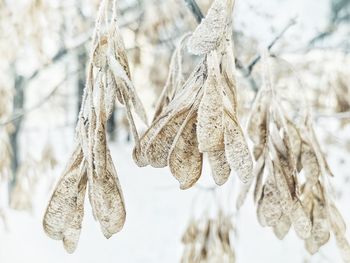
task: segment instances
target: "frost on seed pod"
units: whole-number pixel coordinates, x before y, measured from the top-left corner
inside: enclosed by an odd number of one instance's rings
[[[122,229],[126,215],[123,196],[117,175],[108,146],[106,134],[107,121],[111,117],[116,97],[125,106],[132,131],[137,147],[139,140],[131,111],[132,106],[140,118],[147,122],[145,112],[131,81],[127,57],[115,18],[115,13],[111,19],[104,5],[110,5],[112,1],[103,1],[96,24],[96,32],[94,36],[93,50],[88,72],[87,81],[76,130],[76,146],[64,173],[55,188],[45,213],[43,221],[44,230],[51,238],[63,241],[65,249],[70,253],[75,251],[79,238],[83,219],[85,194],[87,187],[90,202],[94,217],[99,223],[103,233],[107,239]]]
[[[211,6],[208,12],[206,17],[202,20],[199,26],[198,26],[189,40],[188,45],[189,51],[196,55],[206,54],[215,49],[219,46],[222,39],[228,22],[232,13],[232,7],[233,3],[232,0],[215,0]]]

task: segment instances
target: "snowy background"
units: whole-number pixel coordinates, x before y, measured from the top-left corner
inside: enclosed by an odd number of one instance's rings
[[[111,145],[112,156],[115,163],[125,198],[127,213],[126,223],[122,231],[108,240],[104,238],[97,223],[93,220],[90,205],[87,200],[81,236],[77,250],[72,256],[64,251],[62,244],[47,237],[42,228],[42,217],[53,187],[64,167],[73,145],[74,119],[67,115],[59,108],[51,108],[64,100],[67,107],[73,107],[74,103],[73,92],[67,88],[61,91],[61,96],[28,115],[25,122],[20,140],[23,146],[23,159],[29,154],[39,156],[44,145],[49,141],[54,147],[59,164],[56,168],[42,178],[33,193],[34,199],[34,206],[31,213],[12,211],[6,213],[6,225],[0,227],[0,263],[61,263],[82,262],[86,263],[107,262],[139,263],[179,262],[182,251],[181,237],[192,214],[199,216],[205,208],[212,206],[215,200],[212,192],[206,191],[199,187],[184,191],[180,190],[176,181],[171,175],[168,169],[139,168],[134,164],[131,156],[132,145],[125,142],[123,131],[120,132],[119,140]],[[262,228],[257,221],[253,202],[250,198],[239,212],[235,211],[235,196],[238,190],[234,173],[227,184],[215,191],[225,210],[233,213],[233,221],[236,228],[236,234],[233,241],[238,263],[263,263],[341,262],[333,236],[329,243],[323,247],[317,255],[311,258],[304,248],[303,242],[297,238],[292,229],[284,241],[279,241],[268,228]],[[289,43],[287,53],[304,47],[305,43],[325,27],[329,13],[329,0],[314,1],[310,0],[236,0],[235,21],[236,28],[244,29],[246,34],[258,40],[261,47],[265,47],[282,27],[292,18],[296,17],[298,23],[284,36],[284,41]],[[332,180],[339,209],[343,214],[347,223],[350,223],[349,193],[349,152],[327,146],[326,154],[336,177]],[[320,137],[328,131],[341,140],[350,136],[349,129],[339,129],[339,122],[320,119],[317,125]],[[26,103],[30,106],[35,104],[39,98],[45,96],[48,91],[42,84],[60,80],[45,79],[44,75],[29,87],[31,91]],[[204,172],[198,186],[214,186],[209,173]]]

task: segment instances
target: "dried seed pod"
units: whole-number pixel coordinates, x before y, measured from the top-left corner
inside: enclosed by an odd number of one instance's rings
[[[283,214],[280,219],[279,219],[277,223],[273,228],[274,233],[278,239],[282,240],[286,236],[289,231],[292,224],[289,217],[285,214]]]
[[[337,246],[341,253],[342,258],[345,263],[350,262],[350,245],[347,239],[343,235],[339,235],[335,234]]]
[[[258,160],[254,168],[254,170],[253,174],[255,175],[256,181],[254,191],[254,199],[256,203],[260,197],[262,193],[263,183],[263,179],[265,167],[265,160],[264,156],[261,156]]]
[[[193,222],[190,222],[184,234],[183,233],[182,241],[185,245],[186,244],[190,243],[195,242],[195,241],[198,235],[198,229],[195,221],[191,221]]]
[[[293,205],[293,199],[285,176],[283,173],[282,169],[279,164],[280,163],[274,162],[273,161],[274,171],[275,171],[274,176],[278,193],[280,200],[280,205],[284,213],[289,216],[291,212]]]
[[[253,104],[250,116],[248,121],[247,132],[250,139],[257,145],[265,144],[266,142],[267,128],[267,118],[268,100],[269,96],[268,96],[267,92],[262,89],[261,89],[256,96],[255,100]]]
[[[263,198],[260,198],[257,202],[257,208],[256,212],[258,221],[260,225],[264,227],[267,226],[267,222],[266,221],[263,203]]]
[[[84,213],[84,202],[87,184],[87,177],[85,174],[81,179],[78,185],[78,192],[75,211],[72,211],[71,215],[69,215],[73,218],[67,222],[65,227],[63,241],[64,247],[69,253],[73,253],[75,250],[77,246],[79,240],[82,224]]]
[[[296,202],[294,205],[293,210],[290,216],[294,229],[297,235],[302,239],[306,239],[310,236],[312,227],[310,219],[305,212],[300,202]]]
[[[310,145],[306,143],[302,143],[301,152],[301,164],[304,170],[305,175],[308,183],[311,186],[315,185],[318,181],[321,174],[320,167],[315,153]]]
[[[197,55],[206,54],[218,47],[222,38],[224,33],[227,20],[227,14],[228,12],[226,4],[227,0],[215,0],[209,10],[207,15],[201,22],[196,29],[193,34],[190,38],[188,44],[189,51]]]
[[[185,248],[181,260],[182,263],[205,262],[210,262],[235,263],[235,255],[230,237],[233,231],[233,227],[230,221],[230,218],[222,215],[220,210],[216,218],[210,219],[192,220],[186,230],[184,235],[186,243],[184,241]]]
[[[287,132],[290,139],[290,143],[292,152],[296,161],[298,162],[300,158],[301,153],[302,141],[301,136],[298,129],[294,123],[288,119],[287,120]]]
[[[106,73],[105,78],[105,86],[104,90],[105,94],[104,93],[105,110],[107,119],[109,118],[114,110],[115,102],[117,96],[117,92],[116,83],[114,79],[113,74],[109,69]]]
[[[178,134],[175,139],[170,151],[169,156],[169,167],[171,171],[174,176],[180,183],[180,188],[185,189],[190,188],[199,178],[201,174],[202,166],[202,155],[198,149],[198,143],[196,133],[196,113],[188,117],[183,124]]]
[[[107,165],[105,173],[102,175],[97,174],[93,179],[92,185],[93,189],[92,197],[91,201],[95,210],[95,214],[99,223],[100,221],[102,231],[106,238],[110,237],[121,230],[124,224],[126,215],[124,204],[123,195],[111,157],[109,152],[107,149],[107,158],[106,156]]]
[[[164,118],[153,123],[152,124],[149,128],[143,135],[140,139],[139,146],[135,146],[133,152],[133,158],[135,162],[139,167],[143,167],[149,165],[145,151],[145,150],[153,137],[154,139],[154,137],[158,131],[168,120],[168,118],[164,117]]]
[[[330,202],[329,207],[329,218],[333,231],[336,232],[341,235],[344,235],[346,231],[346,225],[344,220],[338,209],[336,207],[334,203],[332,202]]]
[[[226,158],[225,151],[223,150],[217,150],[219,151],[214,151],[208,152],[208,157],[211,168],[212,175],[214,180],[217,185],[223,185],[228,179],[230,175],[231,171],[230,167]]]
[[[268,176],[267,180],[263,188],[263,193],[258,205],[259,206],[258,211],[262,214],[264,219],[263,222],[268,226],[273,226],[277,225],[278,222],[282,215],[282,209],[280,204],[280,200],[278,195],[278,191],[273,177],[272,176]]]
[[[44,216],[43,225],[45,232],[52,238],[58,240],[65,240],[65,244],[67,251],[71,253],[75,251],[77,240],[79,239],[83,209],[83,198],[80,196],[85,194],[86,182],[86,171],[84,170],[83,159],[83,153],[81,147],[77,145],[70,162],[67,166],[52,195]]]
[[[226,157],[229,163],[231,168],[236,171],[240,179],[244,183],[249,183],[252,179],[252,173],[253,165],[249,150],[242,130],[238,123],[237,119],[231,114],[228,111],[224,110],[224,131],[225,149]]]
[[[190,110],[196,102],[198,106],[198,101],[201,96],[200,88],[204,83],[206,75],[206,67],[204,63],[201,63],[193,72],[185,84],[183,88],[175,97],[164,110],[162,114],[153,122],[149,128],[141,138],[140,141],[140,150],[135,147],[133,155],[135,161],[140,167],[149,164],[156,167],[163,167],[167,165],[167,161],[170,148],[177,133],[183,122],[186,118]]]
[[[204,94],[199,106],[198,115],[198,124],[197,133],[199,145],[199,151],[204,152],[216,151],[223,148],[223,143],[223,102],[221,92],[217,82],[216,77],[212,71],[210,71],[207,79],[204,85]]]
[[[312,227],[311,236],[306,241],[306,246],[310,248],[307,250],[312,254],[316,252],[317,252],[320,247],[327,243],[330,237],[330,228],[327,217],[325,205],[315,201],[314,204],[312,214]],[[309,242],[309,246],[308,245]]]
[[[168,121],[164,126],[160,128],[158,132],[154,134],[153,138],[151,138],[149,143],[145,151],[147,157],[148,163],[154,167],[161,168],[167,166],[168,162],[168,158],[171,147],[173,145],[176,135],[179,131],[180,128],[188,116],[191,110],[186,110],[178,113],[168,120]]]
[[[92,62],[93,60],[93,65],[98,68],[105,68],[107,65],[107,54],[108,44],[108,40],[107,36],[102,36],[96,46],[93,53],[93,57]]]

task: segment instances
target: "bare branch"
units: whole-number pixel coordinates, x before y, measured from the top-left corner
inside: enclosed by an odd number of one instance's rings
[[[257,92],[258,88],[258,87],[254,79],[251,75],[252,71],[254,67],[261,58],[261,54],[257,54],[254,59],[250,62],[248,66],[246,66],[237,58],[235,58],[235,64],[238,69],[242,72],[243,76],[247,78],[253,91]],[[204,17],[204,16],[195,0],[184,0],[195,18],[199,24]],[[266,49],[271,50],[274,45],[278,42],[290,27],[297,23],[296,22],[295,17],[288,22],[288,23],[282,30],[270,43]]]
[[[24,117],[26,115],[39,108],[47,102],[57,91],[62,85],[64,83],[69,79],[69,77],[79,72],[79,70],[76,70],[66,75],[66,77],[57,84],[49,93],[33,106],[28,108],[29,109],[24,109],[20,112],[15,114],[9,119],[5,121],[0,123],[0,127],[3,126],[7,125],[19,119]]]
[[[296,24],[296,20],[297,19],[293,18],[288,23],[281,31],[270,43],[267,47],[268,50],[270,51],[274,45],[278,42],[278,40],[282,38],[282,37],[286,32],[286,31],[294,25]],[[261,54],[257,54],[253,60],[251,61],[247,67],[247,70],[246,77],[250,75],[251,74],[254,67],[261,58]]]
[[[346,111],[344,112],[332,113],[326,114],[328,113],[321,113],[315,114],[315,118],[317,119],[322,118],[329,118],[346,119],[350,119],[350,111]]]
[[[197,22],[197,23],[201,23],[201,22],[204,17],[204,16],[195,0],[185,0],[186,3],[188,7],[194,16]]]

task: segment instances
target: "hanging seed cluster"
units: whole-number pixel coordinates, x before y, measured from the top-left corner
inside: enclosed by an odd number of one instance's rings
[[[96,31],[94,35],[93,47],[82,105],[76,130],[76,146],[66,168],[53,193],[44,216],[43,224],[45,232],[53,239],[62,240],[65,248],[69,252],[73,252],[76,248],[80,234],[84,211],[84,202],[86,190],[88,187],[88,194],[94,217],[99,223],[103,233],[107,239],[122,229],[126,216],[122,191],[107,143],[106,132],[107,121],[111,116],[116,98],[125,105],[131,126],[135,127],[131,112],[131,105],[146,122],[145,113],[132,85],[128,63],[124,47],[116,21],[116,1],[102,1],[96,25]],[[138,140],[136,129],[133,129],[136,142]],[[112,16],[108,10],[113,10]]]
[[[181,88],[178,81],[166,86],[157,108],[155,119],[150,127],[140,139],[140,144],[134,148],[134,159],[139,166],[151,165],[158,168],[168,166],[175,178],[179,181],[181,190],[189,188],[201,177],[203,158],[203,154],[207,155],[212,169],[213,178],[218,185],[222,185],[228,180],[231,170],[236,171],[242,182],[249,183],[252,178],[252,161],[244,135],[237,118],[236,109],[237,105],[236,98],[235,73],[232,41],[231,18],[233,6],[233,1],[215,0],[209,10],[207,16],[196,29],[188,41],[188,48],[193,53],[204,57]],[[178,74],[179,70],[175,68],[171,68],[168,82],[181,79]],[[173,57],[173,61],[178,61],[179,52],[177,48]]]
[[[214,263],[235,263],[235,254],[232,243],[231,238],[234,229],[230,218],[220,213],[218,218],[212,219],[192,220],[189,224],[183,236],[182,241],[184,248],[183,254],[181,259],[181,263],[203,263],[207,262]]]
[[[277,101],[277,95],[268,80],[265,86],[259,92],[252,108],[252,113],[248,125],[248,134],[254,145],[254,157],[256,161],[254,169],[255,182],[254,197],[257,207],[257,215],[260,225],[272,228],[276,236],[280,239],[284,238],[292,226],[299,237],[304,240],[306,249],[312,254],[316,253],[320,247],[328,242],[330,233],[334,233],[339,248],[345,262],[350,262],[350,247],[348,242],[345,238],[345,225],[344,220],[332,201],[328,184],[328,177],[332,175],[318,142],[309,117],[299,125],[294,124],[287,116]],[[248,191],[248,187],[241,192],[238,207],[242,204]],[[270,76],[265,76],[266,80]]]
[[[321,150],[312,125],[311,119],[307,117],[304,124],[299,130],[301,150],[297,157],[299,169],[303,169],[304,177],[305,182],[301,186],[300,196],[303,205],[306,209],[308,215],[312,223],[312,227],[310,235],[305,241],[305,246],[309,253],[313,254],[317,252],[319,248],[328,242],[331,232],[335,237],[337,246],[341,253],[344,262],[350,262],[350,246],[348,240],[345,238],[346,226],[344,219],[336,207],[332,199],[328,177],[333,176],[330,170],[327,162]]]

